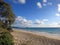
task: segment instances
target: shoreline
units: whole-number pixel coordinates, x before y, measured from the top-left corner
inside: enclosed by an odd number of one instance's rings
[[[39,32],[32,32],[24,30],[12,30],[14,31],[10,33],[12,34],[14,41],[15,45],[24,45],[22,44],[29,45],[60,45],[60,37],[59,37],[55,35],[51,35],[47,33],[41,32],[37,33]]]
[[[33,31],[21,30],[13,30],[16,31],[23,32],[28,34],[28,33],[39,36],[43,36],[48,38],[60,40],[60,35],[56,34],[52,34],[45,32],[39,32]]]

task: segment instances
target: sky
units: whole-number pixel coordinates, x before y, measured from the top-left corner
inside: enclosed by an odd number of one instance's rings
[[[16,18],[14,23],[13,26],[20,27],[60,27],[60,0],[3,0],[6,2],[10,4],[12,8],[13,13],[16,15]]]

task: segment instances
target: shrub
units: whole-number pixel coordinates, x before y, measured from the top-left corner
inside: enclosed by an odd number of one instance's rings
[[[0,29],[0,45],[14,45],[14,43],[12,39],[12,36],[9,31],[4,29]]]

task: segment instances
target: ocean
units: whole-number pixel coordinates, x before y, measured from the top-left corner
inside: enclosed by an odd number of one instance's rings
[[[60,28],[24,28],[14,27],[14,29],[16,29],[21,30],[19,29],[30,31],[41,32],[45,32],[53,34],[60,34]]]

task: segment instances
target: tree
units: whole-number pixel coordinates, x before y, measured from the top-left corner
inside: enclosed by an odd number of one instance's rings
[[[13,37],[8,30],[0,28],[0,45],[14,45],[14,42],[12,37]]]
[[[13,12],[12,11],[11,7],[8,3],[4,2],[1,0],[0,1],[0,45],[14,45],[13,39],[12,36],[9,31],[11,29],[11,23],[12,25],[15,19],[15,16]],[[8,28],[9,30],[7,30]]]
[[[2,1],[0,2],[0,17],[1,19],[0,19],[0,26],[2,26],[3,28],[11,29],[11,24],[13,24],[14,21],[15,20],[15,16],[14,13],[12,12],[11,6],[7,3]],[[1,23],[3,24],[1,25]],[[3,22],[3,23],[2,23]]]

